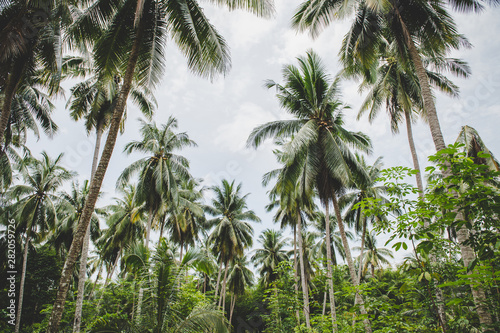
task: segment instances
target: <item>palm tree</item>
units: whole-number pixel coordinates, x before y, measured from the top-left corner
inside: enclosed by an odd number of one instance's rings
[[[170,239],[179,245],[180,249],[180,261],[182,261],[183,252],[184,248],[187,252],[188,245],[193,247],[199,238],[200,231],[206,227],[206,221],[202,204],[199,202],[203,197],[204,188],[198,190],[199,182],[195,179],[191,178],[180,182],[178,190],[178,204],[166,208],[168,217],[161,227],[160,236],[161,238],[164,225],[165,223],[170,233]]]
[[[252,210],[247,210],[247,205],[246,201],[249,194],[241,195],[241,183],[236,186],[234,180],[230,183],[224,179],[220,185],[211,188],[215,197],[212,200],[210,206],[206,206],[206,212],[215,218],[208,221],[208,224],[215,226],[209,238],[209,242],[214,245],[213,249],[214,253],[218,255],[218,259],[220,264],[215,294],[215,301],[217,298],[222,268],[222,264],[224,264],[224,275],[220,292],[219,306],[225,307],[226,284],[230,263],[237,257],[243,255],[244,250],[252,246],[253,228],[249,222],[261,222]]]
[[[244,294],[245,288],[253,284],[253,273],[248,267],[248,259],[244,256],[235,258],[232,263],[228,278],[228,288],[232,293],[232,295],[230,307],[229,324],[231,324],[234,309],[238,295]]]
[[[20,158],[14,148],[19,149],[24,149],[26,155],[27,149],[25,146],[28,136],[28,132],[32,132],[38,140],[40,137],[40,131],[43,131],[50,139],[56,133],[58,128],[51,117],[54,107],[49,96],[40,89],[41,73],[38,72],[20,82],[20,83],[11,105],[11,113],[5,130],[3,143],[0,147],[0,162],[2,166],[0,177],[0,188],[7,189],[11,183],[13,170],[11,161],[19,164]]]
[[[358,114],[358,119],[367,111],[369,111],[368,118],[370,122],[374,120],[384,103],[391,123],[391,130],[394,134],[399,132],[399,125],[403,118],[406,125],[407,135],[413,162],[413,168],[417,171],[416,176],[417,186],[420,191],[419,195],[422,199],[424,189],[417,154],[413,137],[412,122],[420,114],[425,120],[425,116],[419,83],[413,69],[404,68],[409,65],[403,60],[398,59],[397,43],[388,43],[381,52],[381,61],[374,74],[370,72],[369,77],[365,77],[361,87],[369,88],[369,92]],[[466,78],[470,75],[470,69],[466,63],[460,60],[441,57],[435,58],[428,57],[423,60],[438,71],[425,70],[432,86],[454,97],[458,97],[458,87],[438,72],[447,70],[458,76]],[[344,40],[344,50],[345,48],[346,39]]]
[[[61,166],[62,153],[53,160],[43,151],[41,160],[33,158],[23,161],[19,171],[24,184],[14,186],[9,189],[6,195],[16,201],[11,208],[18,222],[16,234],[25,233],[23,261],[19,292],[18,308],[16,316],[15,332],[19,332],[21,323],[22,305],[28,255],[28,250],[32,239],[37,238],[43,239],[49,231],[54,229],[57,219],[56,203],[59,199],[56,193],[61,185],[72,178],[75,175]]]
[[[499,171],[500,169],[500,165],[498,161],[484,143],[475,129],[469,126],[463,126],[455,142],[465,145],[463,148],[467,156],[473,159],[474,163],[486,165],[488,166],[490,170]],[[477,309],[481,324],[487,325],[492,324],[492,319],[490,313],[485,305],[486,301],[486,296],[483,288],[474,286],[471,285],[471,289]],[[468,245],[466,243],[469,238],[470,233],[468,229],[462,226],[456,233],[462,255],[462,259],[465,267],[469,267],[470,263],[477,257],[473,249]],[[482,158],[477,156],[480,151],[485,152],[491,156],[488,158]]]
[[[189,139],[189,136],[185,133],[175,133],[174,131],[178,126],[176,118],[170,116],[166,124],[158,128],[155,122],[147,123],[141,120],[142,128],[141,126],[142,141],[132,141],[126,145],[124,151],[128,154],[135,152],[139,152],[150,155],[133,163],[124,169],[117,181],[117,186],[119,187],[127,183],[134,174],[139,173],[139,180],[136,193],[136,200],[140,203],[144,203],[148,213],[145,243],[148,247],[152,223],[161,207],[163,201],[171,203],[175,206],[179,201],[177,181],[191,178],[188,170],[189,164],[187,159],[179,155],[174,154],[175,151],[190,146],[196,146],[195,142]]]
[[[462,46],[469,46],[468,42],[456,32],[456,27],[454,21],[444,8],[442,3],[431,1],[402,2],[398,0],[390,0],[383,6],[375,1],[362,1],[358,0],[344,1],[334,1],[306,0],[297,10],[293,19],[293,25],[300,30],[308,30],[314,38],[335,18],[342,18],[353,11],[357,12],[353,27],[346,37],[347,46],[341,51],[343,59],[348,62],[350,57],[363,63],[358,69],[373,69],[378,59],[377,48],[381,43],[382,31],[387,28],[396,39],[399,48],[404,54],[404,58],[413,65],[420,87],[424,108],[430,128],[436,150],[444,149],[445,145],[427,75],[422,57],[418,50],[418,46],[427,53],[433,55],[443,55],[451,49],[456,49]],[[457,0],[448,1],[466,9],[471,7],[480,2],[476,1],[465,2]]]
[[[259,126],[252,131],[247,143],[255,147],[259,146],[263,140],[269,137],[289,137],[293,135],[292,140],[286,145],[284,153],[285,168],[284,173],[285,187],[290,189],[295,188],[304,197],[316,189],[320,200],[326,208],[325,214],[329,219],[329,204],[333,203],[344,246],[353,284],[358,285],[351,255],[337,199],[347,185],[352,174],[363,174],[363,170],[351,152],[350,146],[368,152],[370,148],[370,141],[364,134],[351,132],[343,128],[342,110],[344,106],[337,98],[339,93],[338,80],[330,81],[323,65],[315,53],[309,51],[306,57],[298,58],[299,68],[289,64],[283,70],[284,86],[269,80],[267,84],[268,88],[276,87],[281,106],[297,118],[290,120],[280,120]],[[330,244],[327,244],[327,262],[329,278],[331,277],[331,261]],[[366,313],[361,296],[357,295],[362,313]],[[371,332],[369,321],[365,319],[365,329]],[[330,222],[326,222],[326,233],[330,234]],[[330,282],[332,295],[334,286]]]
[[[371,274],[374,278],[375,268],[381,268],[383,264],[389,264],[387,257],[394,259],[394,257],[391,250],[384,248],[377,248],[376,243],[376,238],[373,232],[368,232],[365,237],[366,239],[365,246],[366,252],[363,252],[361,247],[356,247],[352,250],[360,250],[362,251],[359,257],[359,264],[362,269],[363,274],[365,274],[369,265],[371,268]]]
[[[197,74],[212,78],[218,74],[227,72],[229,65],[228,50],[224,40],[210,23],[197,2],[184,0],[163,2],[155,0],[133,1],[125,3],[115,11],[94,13],[102,9],[99,5],[108,0],[99,0],[81,21],[86,21],[85,27],[91,30],[95,27],[101,27],[103,22],[110,22],[106,31],[95,45],[99,68],[122,66],[126,68],[119,96],[115,106],[105,146],[96,173],[91,182],[89,195],[81,218],[82,222],[77,231],[62,272],[57,295],[49,321],[47,331],[53,333],[57,331],[63,313],[66,296],[69,286],[70,275],[81,247],[100,188],[112,154],[134,76],[138,74],[140,83],[153,85],[157,83],[162,73],[165,38],[169,35],[187,57],[189,68]],[[239,1],[217,0],[218,4],[234,9],[242,8],[261,16],[270,16],[273,11],[272,1],[268,0],[249,0]],[[125,65],[120,59],[127,59]],[[89,40],[94,37],[89,33]],[[129,15],[135,11],[135,15]]]
[[[267,287],[278,278],[277,274],[274,272],[280,262],[289,260],[286,250],[282,249],[286,246],[287,239],[282,238],[282,232],[269,229],[265,229],[259,237],[259,242],[263,248],[256,249],[254,254],[251,259],[257,266],[260,266],[259,271],[262,284]]]
[[[5,136],[11,116],[15,104],[16,95],[26,93],[25,89],[33,84],[33,78],[37,76],[36,71],[43,70],[50,73],[43,78],[38,77],[37,83],[48,87],[51,95],[57,92],[61,77],[62,57],[61,58],[63,28],[72,21],[71,15],[66,2],[61,1],[37,2],[11,1],[0,8],[0,66],[1,70],[0,79],[0,85],[3,96],[0,114],[0,148],[5,143]],[[1,155],[4,150],[0,150]]]

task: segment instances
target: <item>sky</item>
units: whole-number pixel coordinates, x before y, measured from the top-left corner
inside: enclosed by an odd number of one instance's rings
[[[264,208],[268,203],[267,189],[261,185],[262,175],[278,166],[272,153],[272,142],[267,142],[257,150],[246,148],[245,141],[254,127],[273,120],[290,118],[279,107],[274,91],[263,87],[264,81],[270,79],[280,83],[283,65],[296,64],[296,57],[305,55],[307,50],[314,50],[322,59],[332,77],[339,72],[338,54],[342,39],[350,24],[349,20],[334,22],[314,41],[307,33],[298,33],[291,28],[290,21],[301,0],[275,0],[276,13],[272,19],[263,19],[241,11],[230,12],[226,9],[213,7],[204,2],[206,15],[226,40],[231,50],[232,66],[230,73],[211,82],[189,72],[186,61],[170,40],[166,48],[166,72],[162,83],[154,93],[159,104],[153,119],[159,124],[165,123],[171,114],[178,119],[179,131],[186,131],[199,147],[185,149],[180,153],[190,159],[192,176],[203,179],[206,186],[218,185],[223,178],[243,182],[242,193],[250,193],[247,204],[263,221],[254,225],[256,238],[266,228],[279,228],[272,221],[272,213],[267,213]],[[461,97],[456,99],[437,93],[437,109],[446,144],[454,142],[462,125],[473,126],[493,153],[500,154],[500,146],[497,133],[500,123],[500,46],[498,36],[500,32],[499,8],[488,8],[483,14],[454,14],[460,32],[469,38],[474,48],[454,52],[451,56],[465,59],[473,69],[470,79],[452,79],[461,88]],[[365,95],[358,93],[358,82],[345,80],[342,84],[342,100],[352,107],[345,112],[346,128],[353,131],[361,131],[369,135],[373,142],[374,152],[367,160],[372,162],[381,155],[386,167],[400,165],[412,167],[411,157],[404,127],[398,136],[391,133],[388,118],[383,111],[371,125],[365,117],[357,121],[356,116]],[[38,141],[32,139],[27,143],[36,157],[45,149],[53,158],[63,151],[65,167],[78,172],[80,182],[89,177],[91,166],[95,135],[87,135],[82,122],[77,123],[70,119],[65,106],[66,102],[62,99],[56,102],[57,109],[53,117],[61,131],[52,139],[42,138]],[[123,169],[142,156],[138,154],[124,155],[123,146],[132,140],[139,140],[139,111],[131,105],[128,110],[125,133],[119,137],[102,188],[104,195],[97,206],[103,206],[113,201],[116,180]],[[414,136],[422,168],[426,166],[426,157],[435,151],[427,124],[417,123],[414,129]],[[70,83],[66,83],[66,97],[69,97]],[[401,259],[405,254],[400,252],[395,257]]]

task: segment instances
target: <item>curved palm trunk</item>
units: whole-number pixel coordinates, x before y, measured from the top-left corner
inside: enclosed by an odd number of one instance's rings
[[[296,225],[293,226],[294,244],[294,279],[295,283],[294,286],[296,300],[298,304],[299,284],[298,268],[297,257],[297,238]],[[298,308],[297,307],[296,314],[298,326],[300,326],[300,312]]]
[[[334,289],[332,275],[332,264],[331,241],[331,235],[329,215],[329,206],[328,202],[325,206],[325,234],[327,258],[327,277],[329,289],[330,301],[330,305],[332,320],[332,324],[333,332],[337,332],[337,322],[335,305],[334,294]],[[325,296],[325,303],[326,301],[326,294]]]
[[[127,66],[122,87],[120,93],[111,121],[107,138],[97,170],[91,182],[88,196],[80,219],[80,223],[75,234],[62,271],[57,294],[51,315],[48,322],[47,333],[54,333],[58,332],[58,328],[63,314],[67,293],[69,289],[72,272],[82,246],[83,240],[94,209],[111,156],[115,145],[126,103],[131,87],[133,76],[137,61],[144,28],[143,24],[139,23]]]
[[[85,284],[86,280],[87,264],[88,254],[90,242],[90,222],[89,224],[84,239],[80,261],[78,287],[75,309],[75,314],[73,330],[74,333],[79,333],[81,324],[83,303]],[[91,180],[94,175],[97,168],[99,158],[100,146],[103,130],[102,122],[100,120],[96,127],[96,141],[95,146],[92,166],[91,173]]]
[[[301,274],[301,280],[303,299],[304,304],[303,306],[305,319],[307,328],[310,328],[310,319],[309,298],[307,280],[306,281],[305,271],[303,247],[302,232],[302,220],[299,212],[297,222],[299,249],[300,268]]]
[[[7,84],[6,84],[4,92],[4,99],[0,116],[0,147],[2,147],[4,142],[4,138],[5,132],[7,128],[11,113],[12,102],[15,96],[15,94],[19,85],[24,67],[24,61],[23,60],[19,61],[14,61],[12,71],[8,78]],[[0,149],[0,155],[4,153],[4,149]]]
[[[16,315],[15,329],[15,333],[18,333],[20,330],[21,319],[23,299],[24,289],[26,274],[27,262],[29,247],[30,236],[30,232],[28,231],[27,233],[24,252],[23,255],[23,260],[21,277],[19,291],[18,307]]]
[[[346,259],[348,266],[350,275],[353,284],[356,288],[359,284],[356,274],[349,245],[347,239],[341,214],[337,199],[335,194],[333,194],[332,199],[334,209],[338,223],[339,230],[341,235],[342,242],[344,247]],[[357,292],[355,296],[355,304],[359,304],[361,314],[368,315],[364,306],[364,301],[361,295]],[[363,320],[366,333],[372,333],[371,324],[368,318]]]

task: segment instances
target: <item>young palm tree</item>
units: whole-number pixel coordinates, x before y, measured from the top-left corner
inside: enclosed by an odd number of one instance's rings
[[[165,39],[169,35],[188,58],[188,66],[194,72],[203,76],[213,78],[218,74],[227,72],[229,65],[228,50],[224,40],[209,22],[198,2],[185,0],[164,2],[155,0],[133,1],[125,2],[114,11],[105,11],[100,9],[111,7],[99,6],[108,0],[101,0],[89,9],[88,14],[81,20],[88,23],[83,25],[90,30],[96,27],[102,27],[104,22],[110,22],[107,30],[96,44],[98,68],[122,66],[126,68],[119,96],[114,109],[106,142],[96,173],[92,180],[87,202],[81,218],[81,225],[78,229],[62,272],[57,295],[48,325],[47,332],[56,333],[62,316],[66,297],[69,286],[70,275],[82,245],[86,230],[113,151],[134,76],[139,75],[139,83],[152,86],[158,82],[162,74]],[[218,4],[227,6],[231,9],[246,9],[260,16],[270,16],[274,10],[271,0],[247,0],[239,1],[217,0]],[[94,35],[88,34],[90,41]],[[125,64],[121,59],[127,59]]]
[[[285,188],[296,189],[301,196],[310,195],[315,188],[326,210],[325,215],[329,218],[329,204],[333,203],[344,246],[353,284],[358,285],[337,198],[348,184],[352,173],[362,175],[364,171],[349,148],[353,147],[366,152],[370,151],[370,141],[364,134],[351,132],[343,128],[342,111],[344,107],[337,97],[339,93],[338,80],[330,81],[323,65],[317,55],[311,51],[304,57],[298,58],[299,68],[292,65],[286,66],[283,70],[285,85],[280,85],[272,81],[266,83],[269,88],[276,87],[281,106],[296,118],[291,120],[281,120],[261,125],[253,130],[247,142],[250,146],[258,147],[267,137],[289,137],[293,135],[292,140],[286,146],[284,151],[285,171],[284,169]],[[327,248],[327,260],[329,279],[331,276],[331,261],[330,244]],[[366,313],[361,296],[357,295],[362,313]],[[371,332],[369,321],[365,319],[365,329]],[[327,220],[326,231],[330,235],[330,224]],[[331,295],[333,289],[331,284]]]
[[[149,123],[142,121],[141,133],[142,141],[132,141],[126,145],[124,151],[128,154],[135,152],[140,152],[148,155],[125,168],[117,181],[117,187],[127,183],[134,174],[139,173],[139,178],[135,199],[140,203],[144,203],[148,213],[145,243],[148,247],[152,224],[164,201],[176,206],[179,201],[177,181],[191,179],[188,169],[189,165],[188,160],[182,156],[173,153],[177,150],[191,146],[197,146],[186,133],[174,133],[178,125],[176,119],[171,116],[165,125],[158,128],[155,122]]]
[[[213,250],[217,255],[220,263],[215,295],[215,301],[218,295],[222,266],[224,263],[224,275],[220,292],[219,305],[224,309],[225,303],[226,287],[227,279],[230,263],[237,257],[243,255],[244,250],[252,246],[253,228],[249,222],[261,222],[252,210],[247,210],[247,205],[246,201],[249,194],[241,195],[241,184],[235,185],[234,180],[230,183],[224,179],[220,186],[211,187],[215,197],[212,200],[210,206],[206,206],[206,212],[214,218],[207,223],[214,226],[214,228],[208,240],[213,246]]]
[[[25,236],[23,260],[19,292],[18,308],[16,318],[15,333],[20,331],[23,297],[29,246],[32,239],[40,238],[44,238],[50,230],[54,230],[57,220],[56,201],[60,200],[57,191],[62,184],[72,178],[74,174],[66,170],[61,164],[62,154],[52,160],[45,152],[42,152],[42,159],[28,158],[20,167],[20,174],[24,184],[12,186],[8,191],[6,195],[16,201],[10,209],[19,223],[16,228],[16,234],[24,233]]]
[[[255,265],[260,266],[259,271],[261,278],[261,283],[266,287],[267,287],[278,278],[277,274],[274,272],[280,262],[289,260],[288,255],[286,250],[284,250],[287,240],[282,237],[282,232],[269,229],[265,229],[259,237],[259,242],[263,248],[256,249],[254,254],[251,259]]]

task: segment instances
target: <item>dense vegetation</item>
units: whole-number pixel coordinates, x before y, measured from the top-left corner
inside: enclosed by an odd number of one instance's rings
[[[332,77],[318,54],[311,50],[283,68],[281,79],[266,81],[289,118],[261,124],[248,134],[247,149],[253,149],[272,139],[278,168],[263,175],[263,186],[270,186],[268,209],[275,223],[256,236],[253,227],[262,220],[248,205],[248,196],[239,180],[225,179],[210,188],[194,175],[182,150],[197,145],[173,115],[162,125],[153,121],[157,104],[153,93],[163,75],[166,40],[171,39],[179,48],[194,73],[209,79],[229,71],[229,49],[196,0],[168,0],[24,1],[12,0],[0,5],[0,213],[2,227],[0,237],[0,331],[33,332],[500,332],[500,165],[474,128],[464,125],[455,143],[446,145],[442,135],[433,90],[458,97],[458,88],[446,74],[467,78],[472,71],[463,60],[448,57],[451,51],[471,45],[459,32],[449,10],[478,11],[484,8],[482,0],[346,1],[305,0],[292,19],[293,28],[317,36],[335,18],[354,17],[340,48],[341,74]],[[88,161],[92,179],[79,183],[76,172],[62,165],[63,156],[32,155],[26,138],[44,133],[57,139],[58,126],[53,122],[54,99],[61,95],[61,84],[69,78],[74,83],[66,104],[71,116],[96,137],[93,159]],[[383,165],[381,156],[370,163],[373,146],[368,134],[349,130],[344,119],[348,105],[341,99],[340,81],[355,78],[367,93],[357,118],[368,112],[370,122],[385,108],[394,133],[405,123],[414,168]],[[100,205],[101,188],[119,131],[123,129],[128,102],[142,111],[140,139],[126,144],[124,154],[140,156],[117,175],[113,204]],[[421,171],[411,127],[420,118],[429,125],[437,153],[427,157],[431,166]],[[274,12],[272,0],[219,0],[214,3],[269,18]],[[408,251],[412,254],[395,264],[397,251]]]

